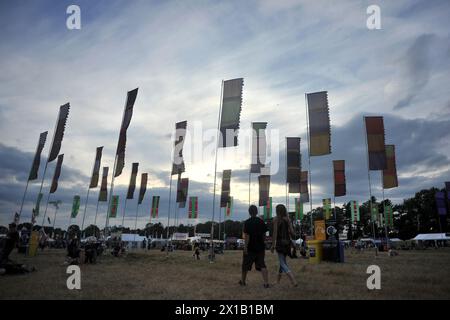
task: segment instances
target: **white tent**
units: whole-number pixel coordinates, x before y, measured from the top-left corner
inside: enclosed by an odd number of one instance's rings
[[[446,240],[450,240],[450,237],[446,236],[446,234],[444,233],[430,233],[426,234],[419,234],[414,238],[410,240],[419,241],[427,241]]]
[[[121,240],[125,242],[141,242],[145,240],[147,241],[147,239],[145,236],[141,236],[137,234],[122,234],[121,236]]]

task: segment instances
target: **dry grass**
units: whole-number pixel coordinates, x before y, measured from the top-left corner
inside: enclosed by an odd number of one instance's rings
[[[68,290],[66,286],[66,267],[63,263],[65,252],[61,250],[48,250],[31,259],[18,255],[13,255],[13,259],[33,265],[39,270],[31,274],[0,277],[0,299],[228,299],[422,299],[450,299],[450,275],[448,267],[450,263],[450,248],[436,250],[414,251],[401,251],[399,256],[391,258],[381,252],[377,258],[373,252],[356,253],[346,250],[346,264],[324,263],[315,266],[304,259],[288,260],[288,262],[299,282],[299,287],[291,288],[287,279],[269,289],[263,289],[260,274],[254,271],[249,274],[247,287],[241,288],[237,283],[240,277],[241,251],[231,251],[217,257],[216,263],[210,264],[204,254],[201,261],[195,261],[190,252],[175,252],[166,257],[166,254],[159,251],[139,251],[128,253],[126,257],[114,258],[105,254],[96,265],[82,265],[82,290]],[[369,291],[366,287],[366,268],[372,264],[380,266],[382,272],[381,281],[381,290]],[[277,270],[276,256],[267,251],[266,262],[269,269],[272,283],[274,283]]]

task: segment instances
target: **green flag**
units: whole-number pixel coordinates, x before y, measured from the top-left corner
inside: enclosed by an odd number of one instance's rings
[[[267,205],[265,206],[264,207],[264,220],[267,220],[272,218],[272,197],[268,197]]]
[[[77,215],[80,207],[80,196],[76,195],[75,197],[74,195],[73,202],[71,216],[71,218],[76,218]]]
[[[295,216],[296,220],[303,220],[303,203],[302,203],[300,198],[296,198],[295,201]]]
[[[112,197],[112,199],[109,213],[109,217],[112,218],[116,218],[117,214],[117,212],[119,204],[119,196],[116,195]]]
[[[388,227],[393,228],[393,210],[391,205],[385,205],[384,208],[384,215],[385,223]]]
[[[156,218],[158,217],[158,213],[159,205],[160,196],[153,196],[152,201],[151,216],[152,218]]]
[[[197,219],[198,217],[198,197],[190,197],[189,200],[189,209],[188,211],[189,215],[189,219]]]
[[[372,208],[371,217],[372,221],[378,221],[379,217],[379,214],[378,205],[374,203],[372,203]]]
[[[327,199],[323,199],[323,209],[325,214],[325,218],[326,220],[330,219],[331,215],[331,199],[329,198]]]

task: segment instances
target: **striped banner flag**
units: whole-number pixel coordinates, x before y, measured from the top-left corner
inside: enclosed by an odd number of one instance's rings
[[[351,217],[351,219],[352,223],[356,223],[355,224],[360,221],[360,215],[359,206],[357,201],[350,201]]]
[[[322,92],[318,92],[306,94],[309,119],[309,148],[310,156],[319,156],[326,155],[331,153],[331,132],[328,99],[328,93],[325,91]]]
[[[227,203],[226,210],[226,216],[229,217],[232,215],[233,211],[233,197],[230,196],[229,198],[229,202]]]
[[[391,205],[384,205],[384,215],[385,223],[388,227],[393,228],[393,209]]]
[[[298,220],[303,220],[303,203],[300,198],[295,198],[295,219]]]
[[[325,199],[323,199],[323,208],[326,220],[330,219],[331,215],[331,199],[329,198]]]
[[[119,196],[117,195],[113,196],[112,195],[112,200],[110,209],[109,213],[109,217],[112,218],[116,218],[117,214],[117,212],[119,204]]]
[[[198,197],[189,197],[189,207],[188,209],[189,219],[197,219],[198,217]]]
[[[268,197],[267,202],[267,203],[264,207],[264,220],[267,220],[272,218],[272,197]]]
[[[160,196],[153,196],[152,200],[151,217],[153,218],[157,218],[158,216],[159,206]]]

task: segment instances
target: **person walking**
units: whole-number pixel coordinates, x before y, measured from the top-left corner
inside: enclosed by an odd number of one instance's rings
[[[245,221],[243,232],[245,242],[244,247],[242,267],[242,276],[239,282],[240,286],[245,286],[247,274],[252,269],[252,265],[255,264],[255,269],[261,272],[263,279],[263,288],[269,288],[268,277],[268,272],[265,263],[265,235],[268,229],[266,225],[262,219],[258,217],[258,208],[254,205],[249,206],[249,212],[250,218]]]
[[[291,243],[294,233],[290,220],[287,214],[286,206],[280,204],[276,206],[276,216],[273,220],[273,238],[274,240],[272,244],[271,251],[273,254],[275,250],[278,255],[280,265],[277,279],[277,283],[279,284],[283,273],[287,275],[292,285],[295,287],[298,285],[296,280],[294,276],[289,268],[287,264],[286,258],[290,253],[291,247]]]

